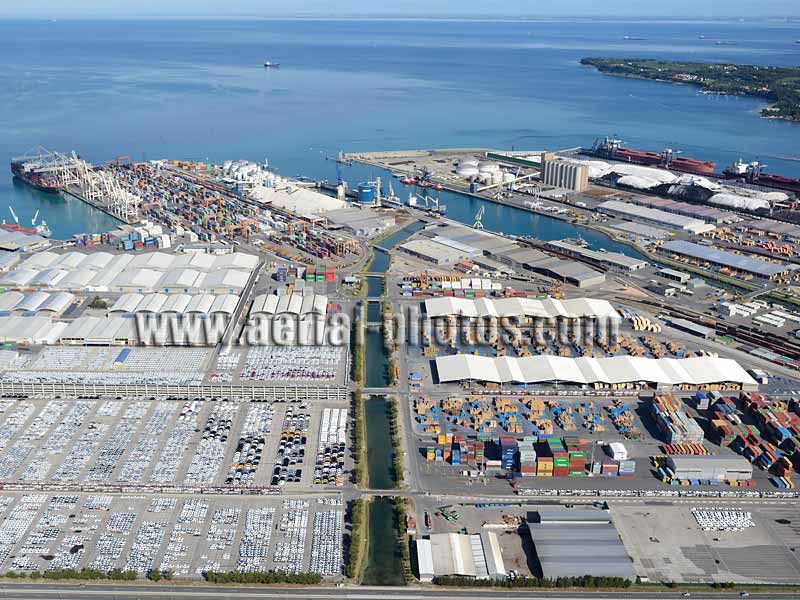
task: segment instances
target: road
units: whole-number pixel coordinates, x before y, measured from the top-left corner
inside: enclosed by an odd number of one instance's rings
[[[0,600],[64,600],[96,598],[104,600],[129,600],[139,598],[154,600],[175,600],[185,598],[200,600],[295,598],[312,599],[340,598],[345,599],[384,600],[423,600],[427,598],[470,600],[485,600],[489,593],[493,598],[552,600],[608,599],[613,600],[650,600],[655,597],[671,600],[683,598],[682,592],[624,591],[564,591],[508,590],[501,588],[488,590],[473,589],[469,590],[429,588],[346,587],[341,588],[309,587],[239,587],[203,585],[191,586],[88,584],[66,584],[2,583],[0,587]],[[739,592],[691,592],[691,599],[728,600],[740,598]],[[798,595],[790,592],[752,592],[750,597],[781,600],[794,600]]]

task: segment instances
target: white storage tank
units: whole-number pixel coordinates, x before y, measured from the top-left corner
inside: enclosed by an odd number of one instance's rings
[[[500,168],[499,164],[489,161],[483,161],[478,164],[478,168],[480,172],[494,173],[499,172]]]
[[[456,172],[459,177],[466,178],[474,177],[478,175],[480,170],[475,166],[468,166],[460,165]]]

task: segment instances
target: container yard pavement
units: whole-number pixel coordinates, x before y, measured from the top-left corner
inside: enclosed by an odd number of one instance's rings
[[[702,531],[691,514],[692,503],[677,505],[655,500],[639,505],[611,504],[613,518],[629,554],[633,557],[636,573],[652,581],[796,583],[800,582],[800,562],[794,550],[800,545],[800,530],[797,525],[797,505],[742,505],[742,510],[752,511],[756,526],[742,531]],[[722,506],[710,501],[694,504],[707,510]],[[736,502],[724,505],[725,510],[734,510]]]

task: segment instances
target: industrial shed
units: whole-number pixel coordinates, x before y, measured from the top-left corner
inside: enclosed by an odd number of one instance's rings
[[[122,272],[113,280],[109,286],[110,291],[116,291],[120,293],[131,292],[145,292],[153,290],[157,285],[162,276],[161,272],[149,269],[135,269],[133,270],[126,270]]]
[[[18,313],[33,312],[37,311],[44,302],[49,299],[50,295],[45,292],[36,292],[26,295],[23,300],[16,305],[13,310],[14,313]]]
[[[38,271],[25,268],[20,266],[4,275],[0,280],[0,286],[9,287],[25,287],[38,273]]]
[[[168,296],[166,301],[160,310],[164,314],[168,314],[172,313],[177,314],[181,314],[185,312],[192,299],[192,296],[188,294],[173,294]]]
[[[724,267],[752,275],[762,279],[769,279],[788,274],[791,269],[788,265],[781,263],[776,263],[682,240],[671,240],[663,244],[659,250],[664,253],[677,255],[712,264],[719,267]]]
[[[537,513],[529,513],[527,527],[534,544],[536,555],[544,577],[554,579],[561,577],[580,577],[585,575],[621,577],[633,581],[635,576],[632,562],[607,511],[566,509],[541,511]]]
[[[172,269],[192,269],[200,271],[209,271],[214,269],[218,257],[211,254],[200,252],[194,252],[176,255],[171,266]]]
[[[456,575],[480,579],[494,579],[503,580],[507,577],[499,544],[495,533],[489,531],[470,535],[451,533],[430,535],[430,554],[432,558],[432,576],[438,576]],[[423,543],[422,553],[428,553],[427,549]],[[425,570],[430,570],[430,563],[424,566]],[[420,551],[418,546],[418,556]]]
[[[105,252],[97,252],[86,256],[84,260],[80,264],[80,268],[83,270],[99,271],[105,268],[110,264],[114,257],[112,254]]]
[[[141,303],[145,296],[143,294],[135,293],[130,293],[121,295],[108,311],[108,315],[131,313],[135,312],[137,306]]]
[[[68,273],[68,271],[58,268],[48,268],[37,273],[28,283],[29,286],[34,287],[42,287],[51,289],[56,287],[62,278],[63,279]]]
[[[274,294],[263,294],[255,297],[251,306],[250,315],[261,315],[293,314],[301,316],[311,314],[326,315],[328,296],[319,294],[295,295],[278,296]]]
[[[602,284],[605,280],[605,274],[582,263],[557,257],[532,248],[519,247],[496,257],[501,261],[505,262],[518,269],[527,269],[554,278],[560,279],[580,288],[584,288]]]
[[[0,272],[6,272],[10,270],[20,263],[20,258],[18,254],[9,252],[0,252]]]
[[[49,240],[41,236],[20,232],[5,230],[0,230],[0,250],[11,252],[22,252],[35,251],[50,246]]]
[[[471,299],[451,297],[440,297],[425,300],[425,310],[429,317],[459,316],[472,317],[506,317],[510,316],[552,318],[560,317],[577,319],[589,317],[606,318],[620,320],[620,316],[607,300],[584,298],[566,300],[548,299],[513,298],[495,299],[483,298]]]
[[[602,213],[625,217],[634,220],[642,221],[696,234],[712,231],[716,228],[713,224],[697,219],[661,210],[615,200],[610,200],[598,205],[598,211]]]
[[[212,293],[225,293],[240,294],[247,284],[251,273],[245,271],[232,269],[233,270],[217,270],[207,273],[203,279],[202,286],[198,283],[197,285],[203,289]]]
[[[69,293],[64,292],[50,293],[38,291],[27,295],[14,291],[0,293],[0,312],[7,314],[11,312],[18,314],[37,312],[45,312],[52,316],[60,316],[75,301],[75,296]]]
[[[34,254],[23,261],[18,267],[22,269],[41,270],[50,267],[59,259],[59,255],[57,253],[50,251],[45,251]]]
[[[0,278],[0,287],[13,288],[27,287],[69,291],[126,293],[133,292],[192,293],[239,294],[246,285],[253,269],[257,267],[259,259],[255,256],[237,253],[219,256],[204,253],[188,254],[177,256],[160,252],[152,252],[138,255],[126,254],[113,255],[105,252],[86,254],[74,251],[61,254],[47,251],[34,254]]]
[[[25,297],[22,293],[15,291],[9,291],[0,293],[0,312],[9,311],[19,304]]]
[[[227,270],[232,269],[246,271],[252,271],[258,266],[259,260],[259,256],[237,252],[226,254],[216,256],[213,265],[213,270]]]
[[[713,480],[717,481],[744,480],[752,480],[753,472],[752,463],[740,456],[719,456],[715,455],[687,456],[677,455],[667,457],[667,467],[671,472],[674,479],[685,480]]]
[[[419,580],[424,583],[432,582],[435,575],[433,560],[431,539],[418,539],[416,542],[417,557],[418,573]]]
[[[43,316],[11,316],[9,317],[0,317],[0,343],[33,344],[50,344],[55,343],[66,324],[62,322],[53,322],[49,317]]]
[[[88,255],[77,252],[68,252],[61,255],[49,266],[56,267],[66,270],[75,270],[81,265]]]
[[[60,316],[72,305],[76,298],[73,294],[65,292],[54,292],[56,293],[49,294],[47,299],[41,304],[39,306],[37,310],[42,313],[48,313],[53,316]]]
[[[217,295],[210,310],[210,315],[219,314],[229,316],[231,316],[235,313],[236,307],[239,301],[239,297],[231,294]]]
[[[158,287],[165,293],[189,293],[202,291],[202,287],[198,284],[202,284],[203,278],[203,273],[193,269],[175,269],[167,272],[162,276],[158,283]]]
[[[492,357],[458,354],[435,358],[439,382],[468,381],[480,381],[498,383],[544,383],[559,382],[577,384],[606,384],[611,385],[631,383],[651,384],[661,389],[670,389],[674,386],[688,385],[697,386],[708,384],[725,383],[735,384],[746,390],[757,390],[757,382],[734,360],[715,357],[697,357],[681,359],[663,358],[659,359],[625,356],[602,358],[574,358],[546,355],[523,357]]]
[[[161,271],[166,271],[170,269],[175,258],[173,254],[169,254],[161,252],[151,252],[147,253],[135,255],[129,266],[132,269],[151,269]]]
[[[214,303],[214,296],[210,294],[200,294],[192,297],[186,308],[185,313],[188,314],[195,314],[208,315]]]
[[[92,281],[98,274],[97,270],[86,269],[85,267],[81,267],[80,269],[68,272],[58,283],[58,287],[67,291],[83,291],[88,289]]]
[[[135,312],[138,313],[149,313],[156,314],[160,313],[167,300],[167,295],[158,293],[145,295],[141,301],[136,307]]]

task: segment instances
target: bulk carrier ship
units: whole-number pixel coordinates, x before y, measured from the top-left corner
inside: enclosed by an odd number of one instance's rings
[[[727,179],[740,180],[753,184],[782,190],[789,192],[800,194],[800,179],[787,177],[769,173],[762,171],[765,166],[757,162],[745,163],[740,160],[723,170],[723,174]]]
[[[688,157],[678,156],[679,152],[668,148],[659,153],[623,147],[623,141],[608,137],[603,140],[597,139],[590,150],[585,150],[584,153],[594,156],[645,166],[660,167],[682,172],[700,175],[713,176],[717,163],[713,161],[704,161]]]

